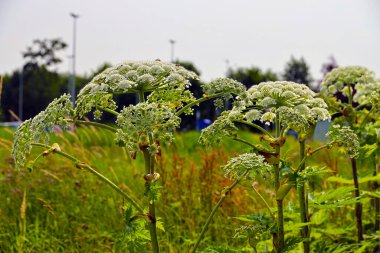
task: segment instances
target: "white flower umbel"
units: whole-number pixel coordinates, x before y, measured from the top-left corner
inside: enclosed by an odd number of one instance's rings
[[[158,60],[154,61],[130,61],[108,68],[101,73],[95,76],[79,93],[77,101],[77,110],[79,117],[95,108],[98,117],[102,116],[99,108],[112,109],[116,106],[112,99],[114,94],[120,94],[135,93],[143,97],[145,93],[149,94],[148,98],[149,102],[164,104],[170,107],[176,108],[180,108],[184,103],[188,103],[194,100],[193,95],[187,89],[190,85],[190,79],[198,79],[198,77],[194,72],[186,70],[184,67],[171,63],[166,63]],[[190,109],[187,113],[191,113]]]
[[[350,67],[345,67],[333,69],[330,73],[326,75],[326,76],[321,84],[320,91],[323,96],[328,97],[334,96],[339,93],[348,98],[352,101],[361,104],[368,103],[368,96],[374,91],[379,89],[380,84],[374,80],[375,73],[363,67],[357,66],[348,66]]]
[[[24,166],[27,158],[31,151],[33,142],[38,142],[42,140],[43,142],[48,143],[49,141],[49,133],[53,131],[55,126],[60,126],[65,128],[69,125],[68,119],[73,113],[72,104],[70,101],[70,95],[63,95],[59,98],[56,98],[48,105],[46,109],[33,118],[25,121],[23,123],[17,130],[14,135],[14,140],[13,144],[12,155],[15,159],[16,167],[20,167]]]
[[[248,120],[259,120],[267,124],[274,123],[277,115],[278,115],[281,126],[291,128],[295,130],[304,132],[307,131],[310,126],[315,125],[317,121],[330,119],[330,115],[327,109],[326,103],[321,98],[316,98],[316,94],[309,88],[305,85],[292,82],[282,81],[277,81],[275,82],[265,82],[251,87],[248,91],[248,97],[255,109],[248,111],[244,117]],[[259,111],[261,114],[260,119],[259,116]]]
[[[360,145],[358,136],[357,136],[351,128],[347,126],[333,125],[332,125],[329,130],[328,134],[327,135],[331,140],[336,142],[339,146],[342,146],[347,154],[352,158],[357,158],[359,154]]]
[[[235,96],[241,101],[247,102],[247,98],[246,87],[241,83],[235,80],[228,78],[218,78],[207,84],[202,85],[202,88],[205,94],[206,95],[223,94],[221,97],[215,100],[215,106],[220,108],[223,107],[223,100],[229,100],[233,98],[233,96]],[[239,105],[244,105],[241,103],[239,103]]]
[[[222,138],[226,136],[233,136],[238,129],[233,122],[241,120],[245,117],[238,109],[234,109],[229,111],[224,111],[211,125],[206,128],[202,130],[201,135],[199,139],[199,142],[204,145],[210,145],[215,143],[219,143]]]
[[[152,142],[155,140],[161,140],[169,142],[173,141],[173,131],[180,126],[180,118],[176,116],[174,112],[171,108],[154,103],[140,103],[138,104],[125,107],[121,111],[116,122],[121,129],[118,129],[116,135],[116,142],[121,146],[126,146],[131,153],[136,153],[144,147],[154,148],[156,146]]]
[[[223,168],[224,169],[226,178],[228,176],[236,179],[237,178],[244,174],[244,172],[248,171],[255,175],[267,173],[270,169],[271,167],[267,162],[266,164],[265,159],[262,155],[258,155],[254,153],[245,153],[231,159]]]
[[[119,94],[144,92],[148,92],[168,86],[180,87],[184,88],[190,86],[189,79],[198,79],[198,76],[194,72],[186,70],[184,67],[171,63],[162,62],[158,60],[154,61],[128,61],[109,68],[94,77],[90,83],[88,84],[80,91],[79,96],[90,93],[96,93],[101,92]]]

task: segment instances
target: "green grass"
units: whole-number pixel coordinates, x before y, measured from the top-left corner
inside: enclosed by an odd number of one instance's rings
[[[40,158],[32,172],[26,170],[16,171],[10,155],[12,139],[12,130],[0,129],[0,252],[80,252],[114,252],[125,227],[122,208],[126,202],[108,186],[97,180],[92,174],[76,168],[71,162],[53,154]],[[159,232],[159,240],[163,252],[187,252],[199,233],[210,211],[220,196],[221,190],[232,181],[223,176],[220,166],[226,163],[228,159],[249,148],[234,141],[226,141],[214,148],[205,148],[196,143],[200,133],[194,132],[176,134],[176,143],[169,146],[164,145],[162,157],[158,157],[158,172],[161,176],[162,190],[157,213],[164,225],[165,232]],[[114,145],[110,133],[92,128],[81,128],[74,132],[60,133],[52,137],[54,142],[58,142],[62,150],[92,165],[139,201],[143,201],[144,183],[144,164],[140,153],[134,161],[125,150]],[[248,224],[235,217],[257,213],[267,213],[264,205],[251,188],[251,182],[246,182],[241,186],[236,188],[223,204],[211,224],[201,248],[214,248],[218,252],[243,252],[244,247],[250,253],[248,242],[242,238],[233,238],[236,228]],[[314,210],[313,220],[314,224],[312,238],[319,241],[313,247],[327,253],[329,248],[354,242],[355,236],[353,205],[345,205],[340,208]],[[309,164],[327,166],[331,171],[330,175],[338,175],[350,179],[349,161],[337,151],[328,150],[318,153]],[[275,207],[274,193],[265,179],[257,178],[256,188],[267,200],[270,207]],[[320,192],[344,186],[338,182],[329,182],[317,176],[314,180],[315,198]],[[287,198],[287,223],[298,220],[294,188]],[[366,231],[370,236],[373,214],[369,198],[363,200]],[[298,142],[290,140],[286,143],[285,154],[289,159],[297,159]],[[26,217],[24,222],[20,211],[25,190],[26,194]],[[239,133],[254,142],[259,142],[259,136],[246,132]],[[272,247],[270,238],[257,246],[264,252],[264,247]],[[371,170],[362,165],[360,175],[364,177],[370,174]],[[299,233],[293,230],[288,232],[288,238]],[[38,148],[34,148],[34,156],[43,151]],[[363,189],[369,189],[369,185],[363,184]]]

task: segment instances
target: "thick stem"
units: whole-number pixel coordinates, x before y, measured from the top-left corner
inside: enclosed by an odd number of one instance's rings
[[[359,242],[363,240],[363,235],[362,216],[362,206],[359,200],[355,204],[355,210],[356,222],[357,234],[357,238]],[[351,157],[351,162],[353,177],[355,189],[354,194],[356,198],[359,198],[360,196],[359,184],[358,180],[357,169],[356,159],[352,158]]]
[[[149,223],[148,225],[151,239],[152,247],[152,252],[157,253],[159,252],[159,248],[157,236],[156,219],[155,209],[155,205],[153,200],[149,200]],[[144,153],[145,167],[145,173],[148,174],[153,174],[154,172],[154,153],[152,156],[151,153],[148,147],[146,147],[143,152]],[[151,181],[146,181],[145,183],[146,191],[150,191],[149,190],[151,186]]]
[[[307,195],[305,187],[305,182],[303,181],[297,183],[298,198],[299,202],[300,212],[300,222],[303,223],[307,223],[308,221],[308,213],[306,201],[307,201]],[[309,230],[309,226],[305,224],[301,229],[300,232],[303,242],[304,253],[309,253],[310,251]],[[305,141],[304,139],[299,141],[300,145],[300,160],[302,164],[299,170],[300,172],[304,170],[306,166],[305,162],[303,162],[306,155],[305,145]]]
[[[353,104],[353,100],[352,87],[350,84],[348,87],[348,94],[349,92],[348,96],[349,94],[348,99],[348,103],[352,108]]]
[[[221,198],[219,200],[212,210],[204,225],[200,234],[197,239],[196,243],[190,252],[192,253],[196,252],[196,250],[198,247],[204,235],[207,230],[210,223],[213,217],[218,209],[224,201],[227,196],[238,183],[247,175],[248,171],[247,169],[238,179],[237,179],[230,185],[223,190]]]
[[[141,102],[145,102],[144,92],[143,91],[139,91],[138,93],[139,99],[140,104]]]
[[[115,111],[108,108],[100,108],[98,109],[102,109],[101,110],[114,115],[117,116],[119,115],[119,113]]]
[[[76,166],[82,169],[84,168],[96,176],[105,183],[112,187],[112,188],[130,202],[140,213],[144,212],[137,202],[133,200],[131,196],[129,196],[126,192],[122,191],[119,187],[106,177],[97,171],[87,164],[79,161],[79,160],[72,156],[64,152],[58,150],[54,150],[53,153],[58,154],[70,160],[76,164]],[[37,146],[42,147],[48,150],[51,150],[52,148],[51,146],[41,143],[32,143],[33,146]]]
[[[277,229],[278,227],[277,236],[277,244],[275,245],[277,252],[281,252],[283,249],[285,245],[284,232],[284,227],[283,206],[283,202],[282,198],[281,200],[277,199],[276,204],[277,202]],[[275,183],[276,193],[280,187],[280,164],[281,146],[279,142],[276,146],[276,153],[278,158],[277,160],[277,164],[275,164]],[[276,119],[275,123],[276,133],[276,138],[279,140],[281,136],[281,129],[279,117],[279,113],[277,111],[276,114]]]
[[[376,198],[376,197],[372,200],[374,201],[375,209],[375,228],[374,226],[375,232],[380,230],[380,198]],[[377,182],[376,181],[373,185],[373,191],[376,191],[379,187],[379,183]],[[378,168],[379,170],[379,166],[377,163],[375,166],[375,171],[373,172],[373,176],[376,176],[377,174]]]
[[[379,231],[380,227],[380,198],[374,198],[375,212],[375,222],[374,229],[375,231]],[[376,176],[378,171],[380,167],[378,163],[376,163],[375,168],[373,175]],[[378,182],[375,182],[374,185],[374,191],[378,189],[379,187],[379,186]],[[375,160],[378,161],[378,159]],[[377,155],[376,157],[378,158]]]

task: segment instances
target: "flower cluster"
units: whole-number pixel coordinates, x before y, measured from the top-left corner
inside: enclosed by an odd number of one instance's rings
[[[350,66],[348,67],[338,68],[334,69],[326,76],[321,84],[320,91],[322,95],[326,97],[333,96],[339,92],[344,96],[349,97],[350,92],[353,96],[353,101],[355,102],[362,103],[366,101],[366,95],[372,92],[374,87],[379,85],[375,84],[374,73],[363,67],[357,66]],[[352,90],[350,89],[354,89],[356,93]]]
[[[211,125],[206,128],[202,130],[201,135],[199,139],[199,143],[206,145],[210,145],[218,142],[225,136],[232,136],[238,130],[234,123],[236,121],[243,120],[243,116],[244,117],[240,111],[235,109],[228,111],[224,111]]]
[[[221,94],[223,95],[219,98],[215,100],[215,106],[220,108],[223,107],[223,100],[228,100],[233,98],[233,95],[238,97],[240,101],[246,101],[247,99],[246,87],[241,83],[232,79],[226,78],[218,78],[207,84],[202,85],[202,88],[205,94],[208,95]]]
[[[158,60],[154,61],[130,61],[108,68],[104,71],[93,78],[92,81],[88,84],[80,91],[79,96],[90,93],[114,93],[112,94],[146,92],[153,91],[160,88],[173,86],[178,87],[187,87],[191,84],[187,79],[198,79],[198,76],[193,72],[187,70],[181,66],[175,64],[162,62]]]
[[[248,91],[248,96],[254,108],[246,112],[245,118],[249,121],[259,120],[268,124],[275,122],[277,114],[281,125],[285,127],[289,127],[295,130],[305,132],[318,121],[330,119],[330,115],[327,109],[327,106],[323,99],[317,98],[315,93],[305,85],[286,81],[277,81],[273,82],[264,82],[251,87]]]
[[[63,128],[67,128],[68,124],[67,117],[72,116],[73,112],[72,105],[69,95],[63,95],[59,98],[55,99],[48,105],[46,109],[33,118],[25,121],[17,130],[14,136],[14,140],[12,152],[12,156],[14,157],[17,168],[18,167],[24,166],[27,156],[30,154],[33,142],[38,142],[42,139],[45,143],[49,142],[49,132],[53,131],[56,125],[62,126]]]
[[[350,127],[337,125],[332,125],[327,135],[331,140],[336,142],[338,145],[343,147],[345,151],[351,158],[355,158],[358,156],[359,152],[360,145],[358,137]]]
[[[223,168],[225,172],[225,176],[229,176],[235,178],[237,178],[241,176],[247,171],[251,172],[255,174],[261,174],[269,171],[271,167],[268,163],[265,162],[265,158],[263,156],[255,154],[256,153],[245,153],[231,159]]]
[[[78,115],[81,116],[95,108],[97,116],[101,116],[101,112],[97,108],[101,107],[110,109],[115,108],[115,104],[112,99],[113,94],[138,93],[144,93],[149,92],[150,94],[148,98],[149,102],[164,104],[173,108],[183,107],[183,103],[188,103],[194,100],[192,93],[186,89],[190,86],[189,79],[198,79],[198,76],[193,72],[187,70],[183,67],[172,63],[167,63],[157,60],[155,61],[144,61],[140,62],[130,61],[109,68],[94,77],[91,82],[86,85],[80,92],[78,96],[78,102],[77,107]],[[187,113],[191,113],[190,109]]]
[[[378,109],[380,106],[380,80],[376,80],[378,81],[366,84],[360,83],[355,86],[356,92],[354,96],[354,101],[359,103],[360,104],[368,104]]]
[[[92,111],[93,108],[95,108],[95,112],[94,113],[95,119],[100,119],[102,115],[104,109],[109,109],[114,110],[117,108],[116,104],[113,100],[112,98],[112,94],[96,93],[93,93],[82,96],[79,96],[76,102],[75,114],[80,118],[82,118],[86,114]]]
[[[122,129],[118,129],[116,136],[116,142],[121,146],[126,146],[131,153],[136,153],[143,147],[147,147],[154,148],[153,140],[161,139],[171,142],[173,138],[173,132],[180,124],[180,118],[176,116],[173,110],[169,107],[153,103],[147,103],[145,102],[123,108],[117,118],[116,124]],[[154,136],[151,136],[152,132]]]

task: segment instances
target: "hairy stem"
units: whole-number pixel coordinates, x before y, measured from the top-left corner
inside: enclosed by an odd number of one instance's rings
[[[278,227],[277,236],[277,245],[275,245],[277,252],[281,252],[283,249],[285,245],[284,232],[284,227],[283,206],[283,200],[276,197],[277,209],[277,229]],[[278,143],[276,146],[276,153],[278,158],[277,160],[277,164],[275,164],[275,182],[276,194],[280,186],[280,161],[281,149],[281,145]],[[276,119],[275,123],[276,133],[276,137],[278,141],[281,136],[281,129],[279,117],[279,113],[277,111],[276,114]]]
[[[257,149],[254,145],[249,142],[244,140],[237,137],[233,137],[232,139],[236,141],[247,145],[256,151]]]
[[[374,229],[375,231],[379,231],[380,227],[380,199],[378,198],[374,198],[375,212],[375,222]],[[380,167],[378,163],[376,163],[374,171],[373,176],[376,176],[378,171]],[[374,191],[376,191],[379,187],[379,183],[377,182],[375,182],[374,185]],[[378,158],[380,157],[376,156],[376,158]],[[380,160],[376,159],[376,161],[378,161]]]
[[[96,176],[105,183],[112,187],[114,190],[122,196],[134,206],[140,213],[144,212],[142,208],[137,202],[133,200],[131,196],[127,193],[123,191],[114,183],[106,177],[97,171],[87,164],[79,161],[79,160],[72,156],[62,151],[57,150],[53,150],[51,146],[41,143],[32,143],[33,147],[34,146],[42,147],[48,150],[52,150],[53,154],[54,153],[62,156],[70,160],[75,163],[75,165],[79,168],[88,170],[90,172]]]
[[[360,242],[364,239],[363,236],[362,214],[362,205],[359,200],[355,204],[355,212],[356,220],[357,236],[358,242]],[[354,194],[356,198],[359,198],[360,196],[359,184],[358,180],[357,167],[356,159],[352,158],[351,159],[351,164],[355,189]]]
[[[305,187],[305,182],[303,181],[297,183],[298,198],[299,202],[300,212],[300,222],[303,223],[307,223],[308,221],[307,199],[307,195]],[[300,232],[303,242],[304,253],[309,253],[310,251],[309,230],[309,225],[305,225],[301,228]],[[306,156],[305,141],[304,139],[299,141],[300,145],[300,160],[302,164],[299,170],[300,172],[304,170],[306,166],[305,162],[303,162]]]
[[[149,212],[149,216],[150,220],[148,225],[152,244],[152,252],[157,253],[159,252],[159,247],[157,235],[156,220],[155,208],[155,204],[153,200],[149,200],[149,206],[148,204]],[[154,152],[150,152],[148,147],[146,147],[143,152],[144,153],[145,169],[145,173],[148,174],[153,174],[154,172]],[[145,183],[146,191],[147,193],[150,189],[151,185],[151,181],[147,180]]]
[[[119,113],[115,111],[108,108],[98,108],[101,110],[114,115],[117,116],[119,116]]]
[[[247,175],[248,171],[247,169],[239,178],[238,178],[230,185],[225,188],[224,189],[222,192],[221,197],[217,203],[212,210],[204,225],[200,234],[197,239],[196,243],[190,252],[192,253],[196,252],[197,249],[204,235],[207,230],[210,223],[216,212],[221,205],[224,201],[227,196],[238,183]]]
[[[250,122],[243,120],[239,120],[235,121],[235,122],[244,124],[252,127],[260,131],[264,134],[268,136],[273,138],[272,134],[270,133],[266,130],[258,125],[251,122]],[[280,136],[280,133],[277,135]]]
[[[380,198],[378,198],[374,197],[373,199],[375,207],[375,224],[374,228],[375,232],[380,230]],[[375,164],[375,169],[373,173],[374,178],[377,174],[377,170],[378,171],[380,167],[378,163]],[[373,185],[373,191],[376,191],[379,187],[379,183],[375,181]],[[375,161],[379,161],[378,159]]]
[[[141,102],[145,102],[144,92],[143,91],[139,91],[138,94],[140,104]]]
[[[304,166],[305,163],[307,159],[313,155],[315,153],[321,150],[328,148],[336,142],[334,141],[332,141],[328,143],[313,150],[308,153],[310,154],[305,155],[300,162],[296,170],[295,171],[295,172],[299,172],[302,166]]]
[[[276,220],[275,217],[275,216],[271,210],[270,206],[269,205],[262,195],[255,189],[254,185],[252,185],[252,187],[255,192],[259,197],[261,200],[265,205],[271,216],[274,222]]]

